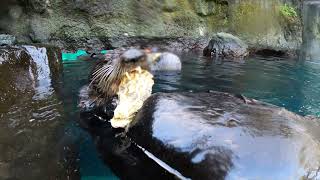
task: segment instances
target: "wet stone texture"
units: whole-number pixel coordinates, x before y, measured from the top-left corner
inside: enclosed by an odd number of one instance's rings
[[[32,91],[35,85],[35,81],[34,77],[36,73],[36,64],[32,60],[31,56],[27,52],[27,51],[21,48],[13,47],[6,48],[0,48],[0,80],[1,86],[0,91],[1,95],[0,100],[0,112],[4,113],[8,110],[9,106],[15,104],[13,103],[21,97],[22,92],[26,96],[32,96]]]
[[[172,168],[176,170],[185,178],[198,179],[314,179],[320,178],[318,173],[320,165],[319,120],[299,116],[284,109],[240,96],[236,96],[224,93],[212,92],[210,93],[158,93],[151,96],[145,103],[128,130],[127,137],[154,155]]]
[[[66,151],[71,149],[67,144],[68,139],[59,129],[63,129],[63,108],[54,88],[52,79],[58,75],[54,72],[59,72],[57,61],[59,51],[55,52],[51,52],[50,48],[29,46],[0,47],[0,152],[0,179],[42,179],[45,177],[48,179],[68,179],[75,173],[66,166]],[[52,56],[53,53],[57,56]]]
[[[244,42],[237,37],[233,36],[232,34],[224,33],[216,33],[212,38],[209,43],[207,47],[204,48],[203,53],[204,56],[210,56],[218,58],[237,59],[242,59],[248,55],[249,54],[248,47]]]

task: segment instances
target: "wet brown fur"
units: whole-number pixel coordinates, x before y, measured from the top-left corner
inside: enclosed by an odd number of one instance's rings
[[[96,65],[90,75],[90,86],[89,84],[90,92],[89,94],[91,98],[93,98],[97,105],[100,105],[109,101],[116,96],[116,94],[118,91],[121,80],[125,75],[126,72],[130,72],[139,66],[143,69],[149,70],[148,62],[147,61],[147,57],[145,53],[142,54],[144,55],[135,59],[129,59],[121,55],[120,57],[107,62],[101,62]]]

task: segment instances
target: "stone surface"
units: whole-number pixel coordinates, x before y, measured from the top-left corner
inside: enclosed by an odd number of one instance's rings
[[[1,94],[0,101],[0,112],[6,112],[8,106],[12,105],[20,95],[22,93],[26,94],[30,94],[33,89],[35,82],[34,78],[35,74],[35,65],[30,56],[25,49],[21,48],[9,47],[4,48],[3,46],[0,50],[0,80],[1,84],[0,93]]]
[[[300,1],[294,0],[288,0],[284,1],[276,0],[261,0],[257,1],[247,0],[240,1],[212,0],[202,0],[192,1],[184,0],[180,1],[174,0],[151,1],[145,0],[135,1],[119,0],[97,0],[93,1],[85,0],[23,0],[19,3],[15,1],[10,2],[2,12],[8,12],[0,17],[0,30],[15,35],[18,42],[37,42],[53,44],[69,50],[81,48],[91,48],[92,40],[98,43],[94,48],[107,47],[116,48],[122,46],[131,46],[126,43],[131,39],[135,40],[142,37],[149,39],[165,38],[166,40],[184,38],[191,41],[221,31],[231,32],[246,41],[250,47],[258,48],[282,50],[291,49],[298,49],[301,43],[301,28],[294,28],[288,25],[287,21],[280,20],[278,7],[282,4],[288,3],[300,11]],[[300,19],[297,19],[297,27],[301,27]],[[9,13],[9,9],[16,9],[17,12]],[[22,15],[20,10],[22,8]]]
[[[320,8],[320,3],[316,1],[304,1],[303,16],[304,27],[303,34],[303,42],[302,46],[303,50],[303,57],[307,59],[318,60],[320,56],[320,16],[319,12]]]
[[[0,92],[2,95],[0,98],[0,112],[6,111],[21,95],[22,93],[26,95],[31,95],[35,93],[35,92],[39,93],[39,96],[43,96],[50,95],[51,88],[51,78],[58,77],[61,71],[61,61],[60,63],[61,55],[60,50],[53,47],[45,48],[41,47],[25,46],[7,46],[5,47],[0,47],[0,72],[1,76],[0,80],[1,84]],[[38,88],[37,86],[42,86]]]
[[[215,9],[215,5],[214,1],[202,0],[196,0],[195,3],[195,5],[196,13],[201,16],[206,16],[211,15],[213,14]]]
[[[62,102],[57,95],[54,82],[60,67],[56,64],[59,57],[60,49],[55,49],[50,47],[18,46],[2,46],[0,49],[0,152],[0,179],[43,179],[44,177],[48,179],[79,179],[71,174],[76,174],[77,168],[71,169],[66,163],[73,154],[69,152],[74,150],[71,146],[71,142],[62,130],[65,126],[63,116],[64,114]]]
[[[0,45],[12,45],[14,44],[16,40],[15,36],[6,34],[0,34]]]
[[[131,179],[174,179],[178,177],[196,179],[253,179],[257,178],[268,179],[288,179],[292,178],[305,179],[317,179],[320,163],[320,134],[318,130],[320,126],[318,119],[300,116],[278,107],[241,96],[218,92],[208,93],[158,93],[151,96],[138,113],[128,129],[124,132],[118,129],[113,129],[108,121],[110,115],[105,114],[103,108],[81,113],[81,125],[87,129],[96,140],[98,149],[105,161],[120,178]]]
[[[212,38],[209,43],[207,47],[204,48],[203,53],[204,56],[218,57],[230,59],[239,59],[243,58],[249,54],[248,47],[242,40],[237,37],[233,36],[232,34],[224,33],[216,33]]]
[[[163,10],[167,12],[173,12],[177,10],[178,6],[178,4],[176,0],[164,0],[163,6]]]

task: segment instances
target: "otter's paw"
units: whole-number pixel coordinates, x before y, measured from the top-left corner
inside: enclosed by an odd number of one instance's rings
[[[113,128],[124,128],[132,121],[129,119],[111,119],[111,121],[110,121]]]

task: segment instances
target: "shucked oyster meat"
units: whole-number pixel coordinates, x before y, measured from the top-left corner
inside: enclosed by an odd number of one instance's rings
[[[111,120],[111,125],[115,128],[123,128],[131,122],[137,112],[142,106],[144,102],[147,98],[151,96],[152,91],[152,87],[154,83],[153,76],[149,71],[141,69],[140,65],[134,70],[130,72],[126,72],[126,75],[122,79],[120,84],[118,93],[117,93],[119,100],[118,104],[114,112],[114,116]]]

